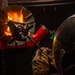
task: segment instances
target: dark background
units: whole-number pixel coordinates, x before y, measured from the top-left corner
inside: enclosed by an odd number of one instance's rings
[[[60,0],[56,1],[43,2],[39,3],[41,2],[37,3],[38,2],[32,3],[16,2],[14,4],[14,0],[13,2],[10,0],[9,5],[13,5],[17,4],[18,5],[22,5],[32,12],[36,22],[36,28],[35,33],[38,30],[41,24],[45,25],[49,30],[56,30],[63,21],[64,20],[71,15],[75,13],[75,3],[67,0],[65,1],[58,1]],[[0,67],[1,65],[0,69],[1,67],[0,73],[1,73],[0,75],[32,75],[32,71],[31,62],[35,54],[35,52],[37,49],[37,47],[33,47],[35,48],[29,49],[24,48],[10,49],[2,51],[0,49]],[[52,40],[50,39],[50,35],[45,36],[42,40],[41,40],[39,45],[42,46],[46,46],[50,48],[51,48],[52,44]]]

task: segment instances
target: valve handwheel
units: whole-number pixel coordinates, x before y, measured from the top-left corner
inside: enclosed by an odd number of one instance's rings
[[[20,32],[25,32],[26,28],[30,27],[28,26],[34,26],[32,28],[28,30],[27,36],[31,37],[33,34],[35,30],[35,20],[32,14],[29,10],[22,6],[18,5],[11,5],[7,7],[6,7],[1,11],[3,16],[4,15],[7,16],[3,18],[5,19],[1,19],[1,22],[3,22],[3,26],[2,24],[4,32],[4,36],[1,41],[7,45],[10,46],[16,46],[16,43],[18,47],[19,46],[26,43],[27,41],[28,43],[28,37],[27,39],[24,35],[24,38],[27,40],[24,41],[19,39],[18,41],[18,38],[20,37],[17,36],[19,31]],[[10,44],[8,43],[11,39],[14,39],[11,43]],[[10,22],[10,25],[8,25],[8,24],[11,20],[13,24],[12,26]],[[16,37],[15,40],[14,38],[15,36]],[[17,33],[16,31],[17,31],[18,31]]]

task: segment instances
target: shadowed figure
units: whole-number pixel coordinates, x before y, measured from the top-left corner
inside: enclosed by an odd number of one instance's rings
[[[49,59],[47,58],[51,57],[49,58],[52,59],[52,63],[53,61],[52,65],[56,66],[58,73],[58,75],[63,75],[64,74],[62,68],[63,67],[62,64],[62,54],[63,56],[62,51],[62,47],[64,50],[66,56],[67,53],[69,58],[70,57],[70,59],[68,58],[66,58],[70,60],[71,59],[74,57],[75,57],[74,53],[75,51],[74,52],[75,46],[74,48],[75,44],[75,14],[72,15],[63,21],[56,31],[55,34],[53,41],[52,48],[50,54],[49,53],[47,54],[48,49],[46,48],[47,49],[44,48],[41,53],[41,57],[39,54],[40,52],[37,50],[35,55],[32,61],[32,63],[33,75],[51,75],[49,71],[51,70],[49,70],[51,66],[49,64],[50,62],[51,65],[51,61],[49,62]],[[70,61],[73,62],[73,60]],[[66,62],[65,60],[64,63]],[[69,63],[68,61],[67,64]]]

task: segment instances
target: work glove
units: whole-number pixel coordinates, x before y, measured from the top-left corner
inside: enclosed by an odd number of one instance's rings
[[[32,61],[32,65],[33,75],[50,75],[49,68],[50,70],[50,67],[49,62],[50,64],[49,60],[48,55],[51,51],[52,50],[47,47],[41,47],[41,51],[40,49],[37,49],[34,57]]]

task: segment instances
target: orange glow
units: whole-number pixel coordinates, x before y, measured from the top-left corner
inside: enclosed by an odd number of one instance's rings
[[[23,17],[22,10],[19,12],[12,12],[14,11],[10,12],[7,12],[8,17],[8,21],[12,20],[13,21],[23,23],[24,21],[23,22]],[[9,27],[7,27],[4,32],[6,34],[4,35],[11,36],[12,36],[11,32]]]
[[[15,12],[11,11],[13,12],[9,12],[7,13],[8,17],[8,20],[13,20],[11,21],[19,22],[23,23],[24,21],[23,20],[23,16],[22,11],[19,12]]]
[[[8,26],[5,31],[4,30],[5,35],[9,36],[13,36],[12,35],[10,31],[10,28]]]

